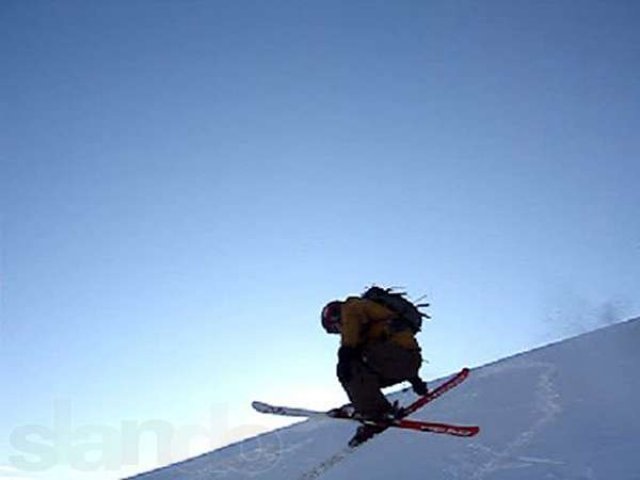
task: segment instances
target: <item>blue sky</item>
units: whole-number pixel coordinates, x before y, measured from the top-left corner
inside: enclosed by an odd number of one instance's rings
[[[11,435],[23,425],[53,425],[60,402],[72,405],[74,427],[96,425],[119,429],[122,421],[160,419],[175,425],[191,425],[214,415],[224,442],[250,431],[248,424],[272,425],[271,420],[252,416],[248,404],[255,398],[324,407],[343,400],[334,373],[336,338],[325,336],[317,320],[324,302],[358,292],[371,283],[405,286],[414,296],[428,294],[433,318],[420,335],[429,363],[421,371],[427,379],[480,364],[639,312],[640,271],[640,141],[637,134],[640,117],[640,7],[635,1],[527,2],[501,1],[271,1],[4,2],[0,8],[0,53],[3,59],[0,155],[1,267],[0,372],[5,393],[0,401],[0,466],[18,453]],[[62,455],[59,468],[28,473],[34,478],[72,478]],[[126,470],[105,472],[94,469],[81,478],[113,478]]]

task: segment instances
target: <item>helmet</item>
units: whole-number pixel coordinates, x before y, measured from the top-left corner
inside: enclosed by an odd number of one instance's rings
[[[335,334],[339,333],[339,326],[341,322],[341,314],[342,302],[337,300],[329,302],[323,309],[321,316],[322,325],[326,332],[330,334]]]

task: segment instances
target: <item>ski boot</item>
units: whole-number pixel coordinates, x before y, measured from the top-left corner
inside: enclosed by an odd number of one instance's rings
[[[413,390],[416,395],[420,396],[424,396],[428,394],[429,390],[426,382],[422,380],[419,376],[417,376],[410,379],[409,381],[411,384]]]
[[[376,424],[363,424],[357,428],[355,435],[351,438],[348,444],[351,447],[355,447],[365,442],[375,435],[385,430],[387,427],[386,425]]]
[[[352,418],[356,415],[356,411],[354,406],[350,404],[347,404],[340,407],[329,410],[327,413],[328,416],[336,418]]]
[[[375,435],[387,429],[394,420],[404,417],[404,410],[399,406],[399,402],[395,401],[387,412],[379,416],[371,418],[361,418],[360,420],[363,424],[356,429],[356,433],[349,442],[349,446],[354,447],[368,440]],[[355,414],[353,418],[356,418],[358,414]]]

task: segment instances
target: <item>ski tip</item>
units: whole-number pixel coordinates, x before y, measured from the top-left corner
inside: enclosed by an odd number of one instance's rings
[[[251,404],[251,405],[254,409],[258,411],[262,411],[266,409],[267,405],[265,403],[257,401],[253,401]]]
[[[469,427],[469,431],[467,435],[464,436],[472,437],[476,435],[480,432],[480,427],[476,427],[478,426],[470,428]]]

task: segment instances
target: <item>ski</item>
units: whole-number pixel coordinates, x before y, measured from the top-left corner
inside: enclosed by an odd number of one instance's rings
[[[429,431],[435,433],[442,433],[463,436],[473,436],[479,432],[479,427],[456,426],[447,424],[415,421],[405,418],[417,410],[463,382],[469,376],[469,369],[465,368],[426,395],[419,398],[404,409],[404,417],[396,420],[396,425],[392,427],[388,426],[383,427],[374,425],[363,425],[359,428],[369,428],[370,432],[364,435],[357,434],[349,441],[348,445],[303,474],[297,480],[315,480],[335,465],[343,461],[357,450],[360,445],[388,428],[406,428],[421,431]],[[278,415],[337,418],[325,412],[312,410],[283,407],[275,407],[259,402],[254,402],[254,408],[265,413],[272,413]],[[358,421],[354,418],[343,418],[349,420]]]
[[[410,415],[428,403],[438,398],[448,391],[462,383],[468,376],[471,371],[466,367],[451,378],[440,385],[432,391],[421,397],[407,407],[405,409],[405,417]]]
[[[279,406],[272,405],[264,402],[256,401],[252,402],[252,406],[256,411],[260,413],[294,417],[331,417],[327,411],[314,410],[302,408]]]
[[[466,367],[448,380],[441,384],[435,389],[426,395],[419,398],[408,406],[404,408],[402,417],[391,422],[380,423],[372,422],[362,422],[369,426],[362,431],[359,430],[356,434],[349,442],[349,446],[356,447],[367,441],[391,427],[395,427],[404,428],[427,432],[453,435],[458,436],[471,436],[476,435],[479,431],[479,427],[475,426],[462,426],[439,423],[414,421],[406,418],[413,413],[427,404],[438,398],[461,383],[468,377],[470,370]]]
[[[478,426],[470,426],[456,425],[445,423],[433,422],[405,419],[400,419],[392,422],[387,426],[397,428],[413,430],[425,432],[438,433],[464,437],[468,437],[476,435],[480,430]]]
[[[479,431],[479,426],[464,426],[442,423],[411,420],[406,418],[425,405],[438,398],[464,381],[469,376],[469,368],[463,368],[462,370],[427,394],[421,397],[403,409],[403,414],[401,418],[386,422],[369,421],[353,415],[341,415],[331,412],[300,408],[277,406],[255,401],[251,404],[255,410],[261,413],[297,417],[327,417],[358,422],[370,427],[367,433],[353,438],[348,444],[353,447],[357,446],[385,430],[392,427],[426,432],[446,434],[464,437],[476,435]]]
[[[404,429],[415,430],[426,432],[443,433],[458,436],[473,436],[479,432],[479,428],[475,426],[462,426],[436,422],[428,422],[403,418],[383,423],[366,420],[351,416],[340,416],[330,415],[325,411],[275,406],[260,402],[253,402],[252,405],[255,410],[261,413],[285,416],[314,418],[312,417],[328,417],[343,420],[356,421],[364,424],[382,428],[393,427]]]
[[[470,370],[466,367],[449,379],[441,384],[433,390],[425,395],[420,397],[408,406],[403,408],[403,413],[402,418],[408,417],[422,407],[438,398],[464,381],[468,377]],[[334,418],[342,418],[358,420],[357,418],[348,415],[342,416],[330,415]],[[312,416],[316,416],[319,412],[314,412]],[[291,412],[298,409],[290,409]]]
[[[264,402],[254,401],[251,406],[260,413],[295,417],[325,417],[354,420],[359,420],[351,416],[337,416],[326,411],[317,410],[302,408],[272,405]],[[405,408],[403,417],[407,417],[428,403],[436,399],[461,383],[469,376],[469,368],[463,368],[462,370],[430,392],[426,395],[422,396]]]

